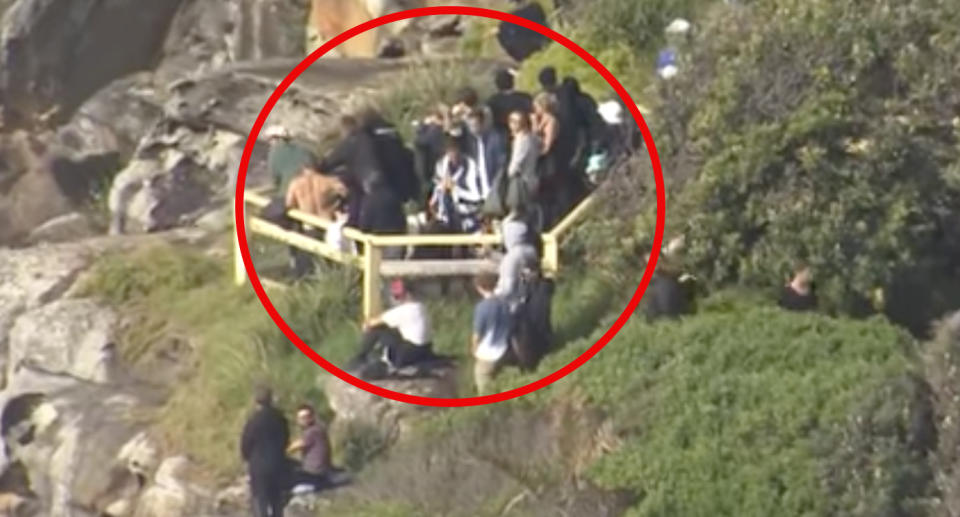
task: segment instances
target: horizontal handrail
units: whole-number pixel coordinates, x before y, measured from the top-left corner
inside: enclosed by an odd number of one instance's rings
[[[284,243],[325,257],[338,262],[356,267],[362,267],[362,257],[342,252],[323,242],[309,237],[300,233],[288,230],[263,219],[251,217],[249,221],[250,228],[252,232],[267,236]]]
[[[334,224],[332,220],[321,218],[309,213],[294,209],[287,212],[288,217],[299,222],[313,227],[322,229],[326,231]],[[351,240],[361,242],[367,242],[374,236],[349,227],[343,227],[342,232],[343,236]],[[271,199],[257,193],[245,192],[244,197],[245,201],[261,209],[269,205]]]
[[[595,194],[592,193],[582,201],[556,225],[547,234],[553,239],[557,240],[572,227],[593,204],[595,201]]]

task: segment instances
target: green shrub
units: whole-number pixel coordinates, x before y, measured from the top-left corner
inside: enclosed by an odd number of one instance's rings
[[[960,101],[954,86],[960,80],[958,14],[952,2],[883,0],[855,8],[843,1],[757,0],[747,7],[718,10],[693,43],[694,52],[681,75],[662,85],[656,116],[656,135],[667,174],[689,181],[673,185],[672,218],[684,222],[690,256],[697,269],[716,285],[735,283],[768,286],[780,283],[796,259],[811,261],[817,275],[825,308],[856,312],[876,288],[887,287],[902,275],[946,291],[960,244],[957,221],[960,195],[955,179],[960,168],[960,146],[954,121]],[[946,295],[938,300],[910,299],[905,305],[923,308],[925,313],[908,318],[890,314],[921,333],[931,319],[955,304]]]
[[[566,385],[612,413],[625,440],[622,448],[601,458],[592,468],[592,476],[602,487],[629,489],[640,498],[631,515],[922,515],[916,509],[930,493],[930,472],[925,459],[929,436],[930,422],[923,420],[922,386],[911,377],[910,339],[882,321],[855,322],[782,312],[774,308],[750,307],[734,311],[728,302],[722,312],[709,312],[675,323],[646,324],[634,319],[599,355],[575,373]]]

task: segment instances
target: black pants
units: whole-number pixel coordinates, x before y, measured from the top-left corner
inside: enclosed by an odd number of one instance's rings
[[[325,474],[320,474],[310,473],[298,468],[298,469],[293,472],[292,487],[295,487],[299,485],[310,485],[316,492],[327,488],[330,484],[329,477]]]
[[[283,517],[285,504],[285,490],[287,482],[284,475],[280,473],[258,472],[250,472],[251,493],[254,517]]]
[[[396,329],[383,325],[372,328],[365,332],[361,339],[360,349],[351,364],[357,365],[378,359],[378,354],[372,354],[376,351],[386,350],[391,364],[398,368],[410,365],[427,359],[432,356],[431,345],[417,345],[407,342]]]
[[[313,255],[301,249],[290,246],[290,252],[291,260],[294,277],[298,279],[312,274],[316,268],[316,261]],[[313,239],[322,240],[323,236],[320,230],[312,229],[301,229],[301,233]]]

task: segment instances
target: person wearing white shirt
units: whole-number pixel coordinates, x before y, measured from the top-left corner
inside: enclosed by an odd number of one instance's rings
[[[432,335],[431,324],[426,305],[417,299],[413,291],[401,280],[396,280],[391,285],[391,296],[396,302],[394,306],[380,315],[365,322],[363,326],[364,330],[359,352],[351,362],[350,369],[356,368],[372,360],[378,360],[381,356],[392,368],[402,368],[432,358]]]

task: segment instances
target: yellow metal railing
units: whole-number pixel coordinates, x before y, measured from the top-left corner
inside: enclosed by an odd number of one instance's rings
[[[360,269],[363,276],[363,317],[368,318],[379,314],[382,308],[381,293],[382,277],[411,277],[464,276],[497,271],[497,263],[487,259],[396,260],[383,260],[383,247],[433,246],[490,246],[499,244],[503,238],[496,233],[447,235],[441,234],[380,235],[369,234],[350,228],[343,228],[343,237],[362,245],[358,255],[344,253],[323,242],[294,231],[285,229],[260,217],[248,215],[247,206],[264,209],[271,200],[262,189],[244,192],[244,220],[248,235],[260,235],[342,264]],[[559,270],[559,241],[593,204],[594,197],[591,193],[549,232],[542,233],[544,252],[542,268],[547,275],[555,275]],[[333,222],[298,210],[293,210],[286,213],[290,218],[303,224],[327,231]],[[235,283],[242,286],[247,280],[246,271],[240,252],[236,232],[234,232],[235,246]]]

